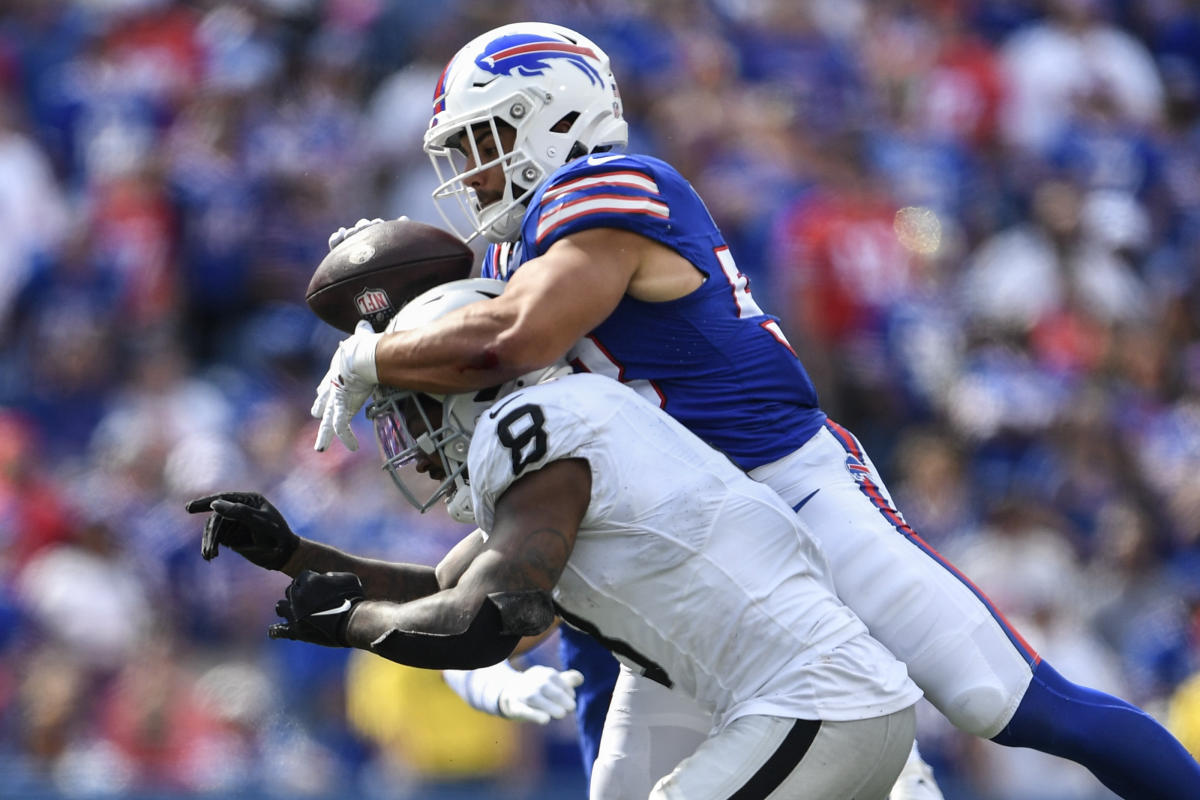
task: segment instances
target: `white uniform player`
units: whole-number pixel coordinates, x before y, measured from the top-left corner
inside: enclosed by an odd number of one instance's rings
[[[590,477],[589,498],[569,554],[551,595],[563,620],[603,641],[621,660],[628,676],[637,674],[690,696],[712,722],[706,739],[655,786],[651,798],[885,798],[912,747],[915,702],[922,696],[899,660],[869,635],[864,624],[836,597],[822,549],[771,488],[750,479],[729,460],[629,388],[599,375],[568,375],[515,390],[507,384],[492,405],[471,394],[445,397],[441,423],[414,421],[413,393],[384,389],[371,412],[391,474],[414,505],[431,507],[405,465],[436,453],[448,476],[431,498],[449,494],[451,511],[462,519],[469,511],[483,532],[495,530],[498,502],[530,475],[562,460],[585,460]],[[466,291],[478,300],[503,287],[500,281],[478,279],[451,283],[415,299],[392,323],[401,328],[466,302],[454,298]],[[610,786],[592,793],[595,798],[646,797],[646,786],[634,779],[630,795]],[[465,453],[461,431],[471,438]],[[544,370],[519,385],[548,375]]]
[[[739,717],[756,714],[836,721],[881,717],[912,705],[920,695],[901,664],[867,634],[865,626],[835,597],[822,550],[770,488],[746,478],[731,462],[618,383],[593,375],[578,375],[518,391],[481,417],[471,443],[468,472],[477,521],[483,530],[491,528],[494,503],[514,481],[514,457],[523,473],[562,458],[586,458],[592,473],[592,501],[553,597],[564,620],[605,640],[625,663],[698,699],[720,729]]]

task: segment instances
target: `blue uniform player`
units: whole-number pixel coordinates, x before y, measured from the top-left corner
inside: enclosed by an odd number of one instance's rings
[[[576,367],[625,381],[784,498],[816,536],[829,559],[839,596],[902,661],[930,701],[958,728],[1001,744],[1033,748],[1078,762],[1123,798],[1200,798],[1200,766],[1162,726],[1128,702],[1069,682],[1046,663],[972,583],[923,541],[895,507],[878,472],[854,435],[824,415],[798,358],[772,317],[759,309],[712,219],[687,181],[662,160],[620,152],[628,136],[608,58],[587,38],[558,26],[524,23],[498,28],[468,43],[450,62],[435,90],[434,115],[424,141],[442,180],[434,197],[463,212],[465,240],[481,235],[493,243],[483,273],[509,282],[501,296],[469,306],[417,331],[357,334],[340,345],[313,410],[320,419],[318,450],[336,435],[353,448],[349,422],[377,383],[439,393],[485,390],[568,354]],[[914,757],[912,786],[898,784],[893,799],[939,796]],[[737,621],[712,620],[723,629]]]
[[[570,358],[577,369],[605,374],[625,382],[748,470],[779,460],[809,441],[825,422],[813,385],[774,317],[768,316],[757,305],[708,211],[688,182],[666,163],[648,156],[607,154],[578,159],[558,170],[532,197],[515,247],[492,246],[483,264],[482,276],[508,280],[523,265],[577,232],[601,229],[629,231],[670,248],[708,278],[692,292],[678,299],[650,304],[627,294],[607,317],[571,349]],[[729,373],[720,380],[708,380],[717,370]],[[754,395],[755,403],[745,403],[746,394]]]

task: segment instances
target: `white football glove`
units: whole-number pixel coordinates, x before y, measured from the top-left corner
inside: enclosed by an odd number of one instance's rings
[[[545,724],[552,719],[560,719],[576,709],[575,688],[583,682],[583,675],[575,670],[561,672],[548,666],[536,665],[517,673],[501,690],[498,700],[498,707],[501,715],[510,719]]]
[[[369,321],[360,320],[353,335],[341,342],[331,361],[331,366],[317,389],[316,399],[311,410],[312,416],[321,420],[315,443],[315,451],[325,451],[335,434],[351,452],[358,450],[358,441],[351,428],[351,421],[367,400],[378,382],[375,360],[375,348],[382,333],[375,333]]]
[[[354,223],[356,224],[350,228],[342,227],[328,237],[328,247],[331,252],[334,249],[340,244],[355,234],[371,226],[384,222],[382,218],[369,219],[363,218]],[[396,220],[407,220],[408,216],[401,216]]]
[[[576,708],[574,689],[582,683],[583,675],[575,670],[560,672],[548,666],[536,665],[523,672],[515,670],[508,661],[502,661],[495,665],[473,670],[442,670],[446,683],[470,705],[477,710],[519,721],[547,724],[552,718],[559,719]]]

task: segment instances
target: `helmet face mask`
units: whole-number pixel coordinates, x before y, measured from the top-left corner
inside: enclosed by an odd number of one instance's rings
[[[380,385],[365,413],[373,423],[385,470],[408,501],[422,513],[443,500],[451,517],[460,522],[475,524],[475,519],[467,467],[471,440],[478,418],[503,397],[521,388],[550,380],[571,372],[570,366],[562,361],[496,386],[476,391],[439,396]]]
[[[427,142],[426,147],[439,181],[432,194],[444,219],[457,236],[468,241],[480,235],[493,242],[506,241],[518,232],[527,202],[546,176],[541,168],[521,150],[512,148],[515,129],[498,113],[484,113],[438,132],[444,135],[433,144]],[[484,180],[489,172],[498,169],[502,171],[504,186],[501,197],[485,204],[471,185],[477,179]],[[521,101],[515,97],[509,105],[520,105]],[[448,206],[454,210],[454,214],[447,213]]]
[[[446,500],[452,517],[463,522],[475,522],[470,503],[470,491],[466,484],[467,455],[469,450],[470,430],[465,430],[452,418],[442,413],[441,403],[431,395],[379,386],[366,414],[373,423],[385,470],[406,499],[422,513],[440,501]]]
[[[564,359],[494,387],[442,396],[379,385],[366,414],[372,420],[384,467],[407,500],[423,513],[439,501],[445,501],[450,516],[461,522],[475,524],[467,464],[470,444],[478,418],[499,400],[513,391],[572,372]],[[412,300],[393,316],[385,330],[390,333],[422,327],[466,305],[499,296],[506,284],[494,279],[474,278],[455,281],[432,288]]]
[[[448,64],[435,90],[434,113],[423,146],[433,163],[440,182],[433,195],[446,222],[457,235],[468,241],[480,235],[493,243],[515,239],[530,195],[560,166],[586,153],[623,148],[627,141],[627,128],[607,55],[591,41],[568,28],[542,23],[515,23],[488,32],[464,46]],[[482,205],[469,183],[490,169],[501,168],[506,184],[500,199]],[[490,134],[500,155],[485,162],[479,156],[477,141]]]

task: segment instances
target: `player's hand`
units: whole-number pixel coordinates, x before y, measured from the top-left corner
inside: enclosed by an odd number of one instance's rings
[[[511,678],[499,695],[498,706],[501,715],[507,718],[546,725],[551,719],[560,719],[576,709],[575,688],[583,682],[583,675],[576,670],[558,671],[549,666],[535,665]]]
[[[345,632],[353,607],[364,598],[363,586],[358,576],[348,572],[319,573],[305,569],[287,587],[284,598],[276,604],[276,613],[286,622],[272,624],[268,629],[269,638],[303,641],[331,647],[347,647]]]
[[[223,492],[187,501],[184,509],[190,513],[211,512],[204,529],[201,551],[202,558],[209,560],[217,556],[220,544],[228,547],[260,567],[275,570],[279,569],[289,560],[299,544],[299,537],[291,531],[286,521],[277,509],[258,492]]]
[[[362,218],[355,223],[351,228],[342,227],[328,237],[328,247],[331,252],[334,249],[349,238],[370,226],[384,222],[381,218],[368,219]],[[406,220],[408,216],[400,216],[397,220]]]
[[[335,232],[330,235],[328,239],[328,247],[330,252],[347,239],[357,233],[375,224],[382,223],[384,220],[380,218],[369,219],[361,218],[351,227],[341,227]]]
[[[358,441],[351,427],[351,421],[370,396],[378,382],[375,360],[375,348],[382,333],[375,333],[369,321],[360,320],[353,335],[341,342],[331,361],[331,366],[316,391],[316,399],[311,410],[312,416],[321,420],[315,444],[316,451],[325,451],[335,434],[351,452],[358,450]]]

